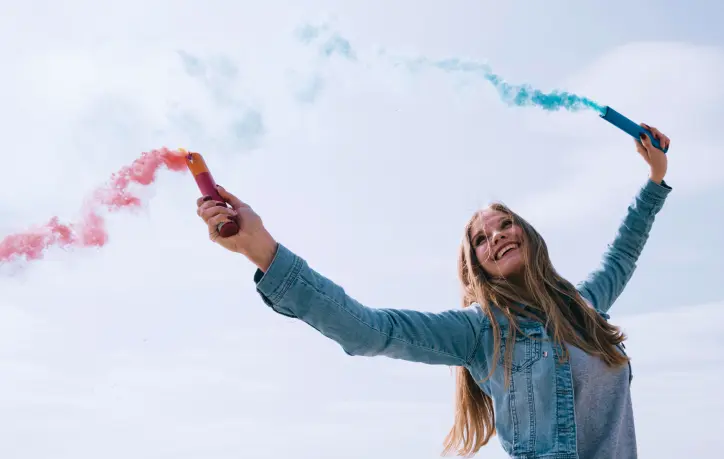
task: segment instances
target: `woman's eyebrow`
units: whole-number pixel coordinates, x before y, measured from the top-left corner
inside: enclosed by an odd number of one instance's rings
[[[487,233],[484,228],[483,229],[475,231],[472,233],[471,240],[474,240],[482,235],[487,237]]]

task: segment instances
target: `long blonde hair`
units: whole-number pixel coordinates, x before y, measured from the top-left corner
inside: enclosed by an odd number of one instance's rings
[[[569,343],[591,355],[598,356],[609,366],[619,366],[627,363],[628,358],[616,349],[616,345],[624,341],[625,337],[619,328],[610,324],[588,305],[573,285],[558,274],[553,267],[543,238],[529,223],[502,204],[494,203],[489,208],[508,215],[524,232],[526,241],[523,247],[524,271],[524,288],[516,287],[504,279],[493,278],[485,273],[475,254],[475,249],[471,241],[471,230],[480,213],[475,214],[466,225],[464,238],[460,248],[458,262],[458,273],[463,289],[462,302],[464,308],[474,303],[480,304],[491,322],[494,339],[493,367],[484,381],[491,377],[495,370],[500,351],[501,329],[491,308],[496,308],[510,323],[503,365],[507,385],[510,375],[515,334],[519,331],[516,317],[526,317],[543,323],[548,333],[561,352],[558,357],[564,362],[569,356],[564,343]],[[469,456],[478,452],[495,433],[495,416],[492,398],[480,389],[478,383],[466,368],[458,366],[456,377],[456,400],[454,424],[445,440],[443,455],[454,453],[461,456]],[[519,304],[528,305],[525,310]]]

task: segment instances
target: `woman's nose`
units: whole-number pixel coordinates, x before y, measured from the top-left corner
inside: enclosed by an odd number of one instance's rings
[[[492,242],[494,246],[498,241],[500,238],[504,238],[504,234],[500,231],[497,230],[493,233]]]

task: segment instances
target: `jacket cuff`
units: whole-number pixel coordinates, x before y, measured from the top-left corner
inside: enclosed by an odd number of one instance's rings
[[[271,306],[277,304],[297,279],[303,264],[303,260],[280,243],[278,247],[272,262],[266,272],[257,269],[254,278],[257,290],[264,300],[267,305]]]
[[[672,190],[672,188],[666,182],[662,180],[661,185],[656,183],[650,179],[649,179],[642,189],[642,195],[649,199],[646,199],[654,204],[659,204],[663,203],[668,195]]]

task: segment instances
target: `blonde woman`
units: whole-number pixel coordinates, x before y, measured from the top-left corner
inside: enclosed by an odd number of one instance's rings
[[[208,226],[211,239],[230,251],[243,254],[257,266],[256,287],[264,302],[278,313],[304,321],[324,335],[340,344],[347,355],[382,356],[429,364],[457,366],[456,411],[453,427],[445,440],[444,452],[467,456],[475,454],[497,433],[503,448],[512,458],[581,459],[636,458],[637,452],[630,391],[631,367],[623,345],[624,337],[619,328],[608,322],[608,311],[632,275],[655,218],[671,189],[664,181],[668,157],[644,136],[635,146],[650,167],[650,176],[637,194],[599,268],[576,287],[558,274],[552,265],[544,240],[530,224],[503,205],[495,204],[474,214],[465,229],[457,267],[464,292],[461,308],[435,313],[398,309],[381,309],[364,306],[346,294],[343,288],[313,270],[302,258],[274,240],[254,210],[220,187],[220,195],[232,206],[229,210],[206,197],[198,199],[198,214]],[[229,218],[241,224],[240,234],[230,238],[220,238],[214,228]],[[665,150],[671,141],[655,128],[642,125],[652,132]]]

